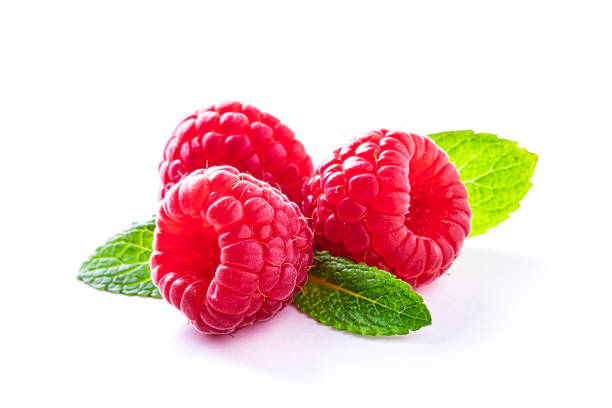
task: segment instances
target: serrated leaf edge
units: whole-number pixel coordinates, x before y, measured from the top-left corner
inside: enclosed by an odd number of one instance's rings
[[[119,290],[108,289],[112,282],[104,285],[92,285],[92,281],[94,280],[95,276],[85,276],[81,274],[90,263],[103,259],[111,259],[116,260],[116,257],[104,257],[92,258],[101,250],[112,245],[121,244],[128,246],[133,246],[147,251],[149,249],[137,244],[126,241],[117,240],[122,237],[135,231],[150,232],[154,232],[155,224],[150,225],[150,221],[155,221],[155,215],[152,220],[148,220],[132,222],[130,226],[124,230],[111,236],[102,244],[98,246],[88,258],[88,259],[81,264],[76,278],[80,281],[94,289],[108,293],[119,294],[126,296],[131,296],[146,297],[158,299],[162,298],[157,287],[151,281],[153,288],[149,290],[136,291],[130,292],[123,287]],[[145,264],[146,263],[136,263],[132,264],[121,264],[116,266],[132,265],[129,268],[112,276],[114,277],[124,275]],[[134,285],[145,283],[147,279],[129,284]],[[150,274],[148,279],[150,282]]]
[[[433,136],[439,136],[441,140],[458,133],[465,133],[465,138],[458,143],[447,149],[443,149],[449,158],[453,150],[465,143],[479,137],[483,137],[488,136],[489,141],[498,140],[508,142],[513,146],[513,148],[519,151],[531,160],[530,166],[531,172],[531,176],[526,181],[528,184],[523,195],[516,203],[516,208],[508,212],[506,218],[494,225],[477,228],[473,228],[477,225],[472,224],[472,228],[469,235],[471,237],[484,234],[489,230],[496,227],[509,218],[511,214],[515,212],[520,208],[520,204],[534,184],[531,182],[539,157],[537,154],[529,151],[525,148],[518,145],[518,142],[500,137],[497,134],[482,132],[477,133],[472,130],[462,130],[446,131],[428,134],[427,137],[437,144]],[[506,168],[494,169],[494,164],[493,167],[488,173],[482,174],[470,180],[461,180],[464,184],[469,183],[473,183],[482,188],[488,188],[488,186],[483,186],[476,181],[494,171],[498,171],[520,166],[510,166]],[[479,155],[473,155],[470,159],[465,162],[461,167],[456,169],[460,171]],[[513,152],[509,151],[497,158],[496,163],[508,154]],[[500,188],[511,188],[524,182],[520,181],[514,185],[508,186],[503,186]],[[476,207],[479,205],[470,203],[471,206]],[[506,207],[499,207],[500,210]]]

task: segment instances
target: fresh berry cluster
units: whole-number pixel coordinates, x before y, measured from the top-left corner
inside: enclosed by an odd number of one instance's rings
[[[198,331],[205,333],[229,333],[244,326],[271,318],[304,286],[313,257],[314,247],[386,270],[415,286],[429,283],[449,268],[469,233],[471,213],[465,188],[445,153],[428,139],[412,134],[382,130],[374,131],[341,147],[313,173],[312,161],[290,129],[273,116],[237,102],[226,102],[198,111],[181,122],[166,145],[159,171],[162,181],[160,192],[161,201],[151,262],[153,280],[166,300],[181,310]]]

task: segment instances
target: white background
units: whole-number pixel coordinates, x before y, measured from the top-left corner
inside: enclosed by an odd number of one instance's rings
[[[213,406],[405,406],[610,406],[610,291],[612,271],[610,264],[610,158],[612,74],[610,10],[606,1],[514,1],[508,2],[325,2],[278,3],[178,2],[164,6],[156,2],[49,2],[3,1],[0,6],[0,157],[1,183],[0,405],[4,407]],[[513,217],[485,235],[469,239],[450,273],[420,291],[431,311],[434,325],[407,336],[388,338],[360,337],[324,327],[289,306],[273,320],[221,338],[198,335],[177,311],[161,300],[124,297],[97,291],[75,280],[78,268],[97,245],[135,220],[144,220],[156,211],[157,167],[164,143],[178,121],[198,107],[235,98],[274,114],[293,129],[317,162],[355,133],[380,127],[425,133],[457,129],[497,133],[541,155],[531,190]]]

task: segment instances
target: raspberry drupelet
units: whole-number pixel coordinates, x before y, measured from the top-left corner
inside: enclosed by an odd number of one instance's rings
[[[275,188],[230,166],[218,166],[194,171],[174,185],[166,194],[161,204],[154,237],[153,254],[150,261],[153,281],[167,301],[180,309],[198,331],[205,333],[229,333],[244,326],[271,318],[297,293],[306,282],[308,269],[312,262],[313,234],[297,205]]]
[[[159,194],[160,200],[173,185],[192,171],[217,165],[230,165],[278,188],[294,202],[301,204],[301,189],[304,182],[312,175],[313,169],[312,161],[301,142],[295,139],[295,134],[275,117],[267,113],[263,113],[255,107],[237,102],[224,102],[197,111],[180,122],[165,146],[162,160],[159,165],[159,172],[162,182]]]
[[[334,256],[342,256],[389,271],[415,287],[429,283],[445,272],[457,256],[470,230],[471,210],[467,200],[467,192],[456,169],[449,161],[447,155],[430,140],[415,134],[392,132],[383,129],[370,132],[334,151],[332,156],[317,168],[315,174],[304,187],[303,211],[306,216],[311,217],[316,248],[329,250]]]

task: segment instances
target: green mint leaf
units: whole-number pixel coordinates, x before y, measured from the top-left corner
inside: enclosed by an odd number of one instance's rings
[[[324,325],[332,326],[339,330],[346,330],[357,334],[370,335],[386,335],[405,334],[431,324],[431,316],[421,297],[413,291],[410,285],[396,278],[391,274],[374,267],[370,267],[363,263],[357,264],[347,259],[332,256],[327,252],[315,252],[315,260],[309,274],[308,282],[293,299],[299,309]]]
[[[509,214],[518,209],[520,202],[532,185],[530,181],[535,169],[538,157],[537,155],[517,146],[516,142],[500,138],[493,134],[483,133],[475,133],[471,130],[442,132],[428,135],[435,143],[447,153],[451,161],[458,169],[461,181],[465,184],[468,192],[468,200],[473,212],[471,237],[485,233],[488,229],[496,226],[509,217]]]
[[[135,223],[131,227],[112,237],[103,245],[97,248],[92,256],[82,264],[78,274],[78,279],[87,284],[97,289],[127,295],[136,295],[146,297],[161,298],[160,293],[151,280],[149,262],[152,251],[153,234],[156,220],[152,219],[141,223]]]

